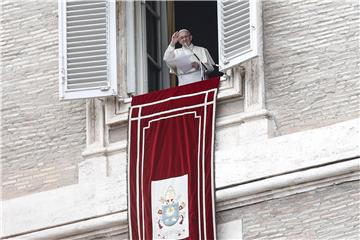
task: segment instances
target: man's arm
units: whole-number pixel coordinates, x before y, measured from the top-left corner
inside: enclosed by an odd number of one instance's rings
[[[178,34],[179,36],[178,32],[175,32],[172,36],[171,42],[170,43],[164,54],[163,59],[165,61],[169,61],[167,60],[174,59],[175,57],[175,52],[174,54],[175,49],[175,45],[178,41]]]
[[[172,35],[172,39],[164,54],[163,59],[167,65],[170,69],[170,73],[175,73],[176,75],[176,68],[173,67],[168,64],[168,61],[174,59],[175,57],[175,45],[178,41],[178,32],[176,32]]]
[[[163,59],[170,70],[170,73],[176,74],[177,70],[176,72],[176,67],[172,66],[167,62],[175,58],[175,47],[174,47],[170,45],[169,45],[164,54],[164,55]]]
[[[170,44],[167,48],[164,54],[163,59],[166,62],[175,58],[175,46],[173,46]]]

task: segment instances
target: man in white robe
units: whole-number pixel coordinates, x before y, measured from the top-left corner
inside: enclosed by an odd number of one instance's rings
[[[185,29],[175,32],[172,36],[171,42],[165,52],[163,58],[166,63],[170,69],[170,73],[174,73],[178,76],[179,86],[199,81],[206,78],[205,72],[210,72],[214,70],[213,66],[215,64],[211,56],[206,48],[192,45],[192,36],[189,30]],[[191,62],[191,69],[184,72],[177,68],[172,64],[175,59],[185,55],[188,56]],[[178,41],[183,47],[175,50],[175,45]]]

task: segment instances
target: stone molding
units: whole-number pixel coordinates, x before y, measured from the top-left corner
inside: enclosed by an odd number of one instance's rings
[[[248,183],[217,190],[216,193],[216,211],[218,212],[269,200],[309,191],[319,188],[350,181],[358,181],[360,175],[359,158],[327,165],[293,173],[286,174]],[[124,209],[119,211],[110,211],[106,214],[86,218],[51,226],[45,226],[35,229],[30,229],[26,231],[9,233],[5,230],[2,234],[2,239],[17,239],[20,237],[26,239],[70,239],[86,239],[86,236],[102,235],[107,236],[117,234],[127,234],[127,211]],[[44,192],[42,201],[46,202],[46,198],[47,192]],[[22,197],[24,202],[28,197]],[[38,205],[29,205],[35,208]],[[62,213],[57,210],[57,214]]]
[[[319,188],[350,181],[358,181],[360,178],[360,158],[356,158],[351,160],[313,168],[306,170],[267,178],[249,183],[233,186],[216,191],[217,211],[223,211],[273,199],[279,198],[299,193],[306,192]]]
[[[116,232],[116,234],[123,234],[128,232],[127,223],[127,212],[118,212],[120,213],[109,214],[104,216],[87,219],[75,222],[47,228],[41,229],[31,232],[23,234],[19,236],[1,238],[4,239],[17,239],[21,236],[22,239],[33,240],[64,239],[85,239],[90,232],[92,236],[99,234],[97,233],[101,231],[101,235],[109,235],[109,232]]]
[[[311,130],[268,139],[261,142],[216,151],[215,180],[217,191],[217,207],[219,211],[280,197],[329,185],[358,179],[360,150],[358,141],[359,137],[359,118],[318,129]],[[118,169],[114,173],[91,181],[85,181],[78,184],[7,200],[1,202],[3,222],[1,235],[4,239],[23,235],[36,234],[47,231],[54,229],[60,233],[59,228],[72,225],[76,228],[91,219],[99,219],[94,222],[102,222],[102,218],[113,214],[127,211],[126,173],[124,145],[118,145],[108,149],[106,156],[112,170]],[[82,232],[91,231],[94,227],[90,223],[89,227],[84,227]],[[112,219],[107,226],[113,229]],[[123,230],[126,224],[122,222]],[[118,168],[113,164],[119,164]],[[103,224],[102,229],[107,228]]]
[[[216,122],[216,126],[218,129],[225,128],[230,126],[237,125],[252,121],[271,118],[271,113],[265,109],[254,112],[241,113],[219,118],[217,118]],[[105,155],[110,154],[115,154],[119,152],[123,152],[127,150],[127,142],[118,142],[116,143],[110,144],[107,146],[90,146],[83,151],[82,155],[85,159],[88,158]],[[127,123],[127,118],[124,117],[122,121],[126,121]]]
[[[360,155],[360,119],[351,120],[320,128],[295,133],[271,138],[258,138],[258,141],[246,143],[246,128],[229,128],[216,135],[218,141],[223,141],[231,139],[227,144],[219,144],[215,152],[215,182],[217,188],[223,188],[228,186],[256,180],[276,175],[284,174],[308,168],[335,162],[341,160],[355,158]],[[256,121],[248,123],[251,125],[256,123]],[[237,135],[243,136],[240,139]]]

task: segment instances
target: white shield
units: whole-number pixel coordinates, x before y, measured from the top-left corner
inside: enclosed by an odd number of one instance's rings
[[[153,239],[182,239],[189,236],[188,203],[188,174],[182,176],[153,181],[152,180],[151,187],[152,226],[153,232]]]

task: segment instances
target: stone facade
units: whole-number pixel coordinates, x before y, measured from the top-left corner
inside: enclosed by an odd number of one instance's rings
[[[264,43],[265,76],[266,90],[266,101],[267,109],[273,114],[277,129],[277,134],[285,134],[335,123],[359,116],[360,110],[360,81],[360,67],[359,26],[360,22],[359,5],[358,1],[281,1],[263,1]]]
[[[242,219],[243,238],[247,240],[254,239],[348,239],[358,239],[360,232],[360,221],[359,217],[360,205],[360,196],[359,191],[360,185],[360,181],[351,181],[335,185],[319,188],[313,191],[302,193],[258,203],[227,211],[219,212],[217,216],[217,223],[222,223],[238,219],[240,215]]]
[[[57,1],[2,1],[1,6],[1,62],[2,73],[1,77],[2,85],[1,131],[2,137],[1,156],[2,166],[2,199],[8,199],[77,183],[77,165],[82,159],[81,153],[85,147],[85,100],[60,102],[58,92],[58,44],[57,21]]]

